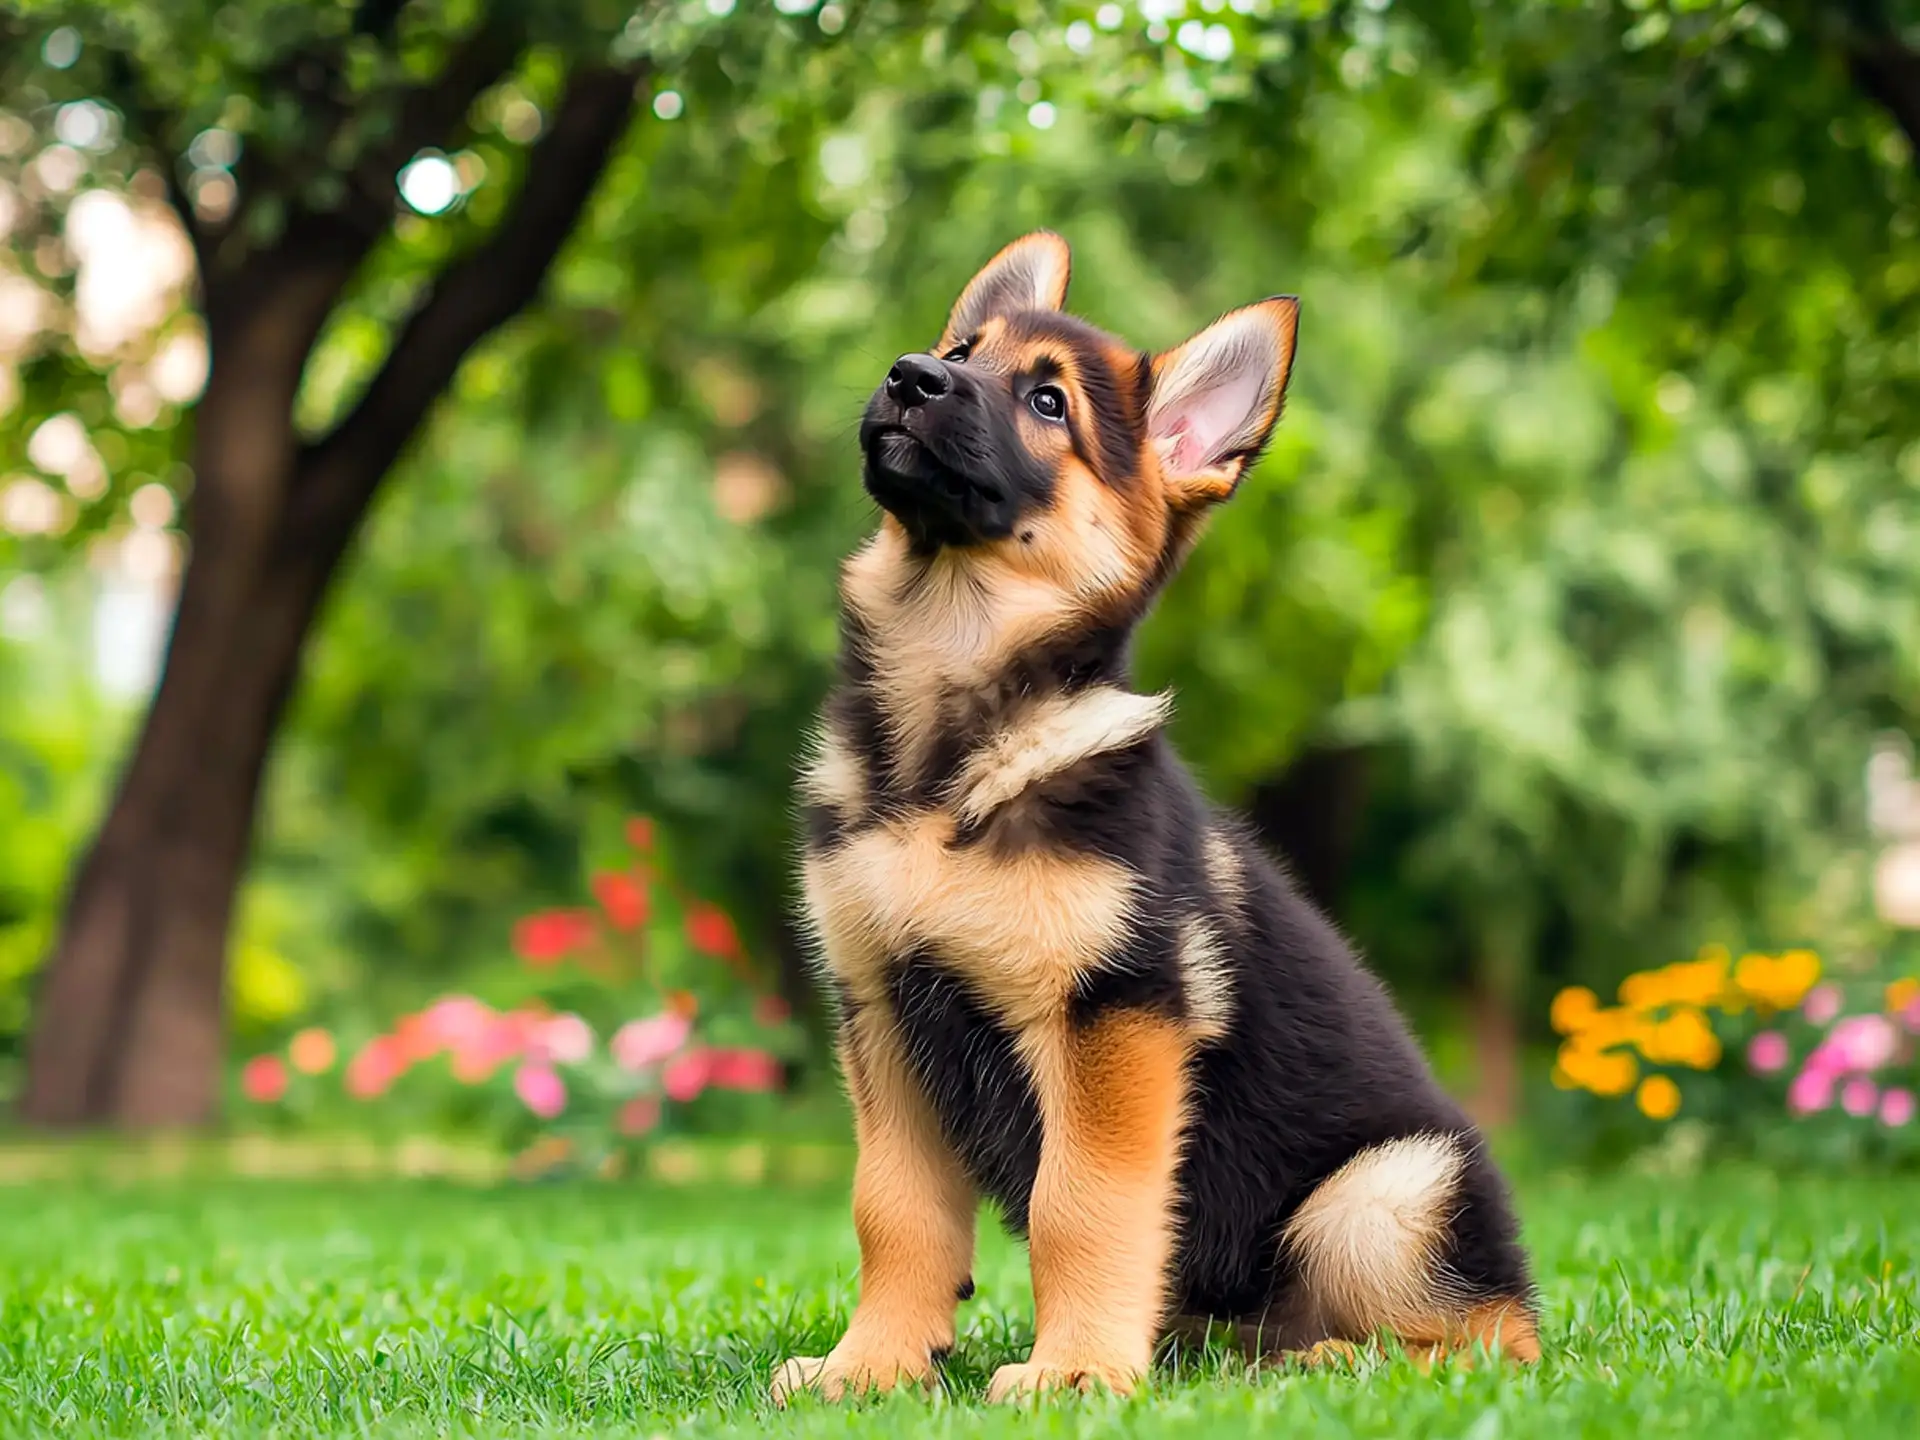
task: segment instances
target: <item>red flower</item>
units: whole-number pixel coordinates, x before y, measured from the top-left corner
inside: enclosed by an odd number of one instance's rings
[[[552,965],[591,942],[595,932],[595,921],[591,912],[580,910],[550,910],[525,917],[515,925],[512,938],[513,948],[527,963],[539,966]]]
[[[689,942],[700,952],[714,958],[731,959],[737,956],[740,950],[739,938],[733,922],[725,912],[710,904],[697,903],[689,909],[686,919],[686,932]]]
[[[643,886],[632,876],[624,873],[609,871],[595,876],[592,881],[593,893],[614,928],[624,931],[633,930],[645,922],[650,912],[649,895]]]
[[[776,1027],[786,1022],[791,1017],[791,1006],[779,996],[763,996],[756,1000],[753,1007],[753,1015],[757,1024],[767,1028]]]
[[[783,1078],[780,1064],[772,1054],[761,1050],[745,1048],[718,1048],[707,1051],[708,1068],[707,1081],[716,1088],[752,1092],[769,1092],[779,1089]]]
[[[240,1083],[243,1094],[251,1101],[261,1104],[273,1104],[283,1098],[288,1088],[289,1076],[285,1063],[276,1055],[260,1055],[249,1061],[241,1071]]]
[[[655,841],[655,827],[651,817],[637,816],[629,819],[624,830],[628,843],[636,852],[647,853],[652,851]]]

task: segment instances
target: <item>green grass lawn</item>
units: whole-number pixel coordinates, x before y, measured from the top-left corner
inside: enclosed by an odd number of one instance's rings
[[[829,1347],[852,1297],[853,1242],[839,1189],[739,1193],[563,1185],[484,1191],[428,1184],[310,1185],[244,1183],[117,1190],[66,1182],[0,1188],[0,1430],[9,1433],[381,1433],[789,1435],[1343,1435],[1792,1437],[1920,1436],[1920,1194],[1912,1184],[1719,1173],[1696,1182],[1542,1181],[1524,1187],[1524,1208],[1543,1277],[1546,1360],[1534,1373],[1452,1366],[1424,1375],[1402,1361],[1349,1372],[1244,1374],[1225,1359],[1159,1375],[1136,1399],[1067,1398],[1021,1413],[985,1406],[986,1377],[1031,1338],[1024,1254],[990,1227],[943,1396],[906,1395],[847,1409],[810,1402],[781,1415],[762,1398],[775,1359]]]

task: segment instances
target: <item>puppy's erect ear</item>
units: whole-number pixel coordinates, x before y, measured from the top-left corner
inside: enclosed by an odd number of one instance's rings
[[[1278,297],[1232,311],[1178,347],[1154,358],[1148,417],[1149,436],[1158,449],[1170,504],[1176,509],[1195,509],[1230,498],[1244,473],[1265,446],[1280,413],[1294,354],[1299,302],[1293,297]]]
[[[966,341],[989,318],[1031,310],[1058,311],[1065,303],[1070,271],[1070,250],[1065,240],[1051,231],[1036,231],[1007,245],[971,280],[952,309],[942,347]]]

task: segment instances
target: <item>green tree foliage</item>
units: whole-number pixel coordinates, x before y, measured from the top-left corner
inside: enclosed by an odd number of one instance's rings
[[[16,271],[64,303],[70,281],[33,258],[82,190],[98,186],[196,209],[199,186],[235,183],[236,217],[201,261],[273,242],[300,212],[374,201],[381,228],[327,316],[294,403],[301,434],[325,435],[368,393],[434,275],[504,224],[577,55],[648,68],[651,93],[534,305],[472,354],[368,522],[318,633],[267,809],[259,882],[322,899],[302,959],[334,979],[449,968],[498,939],[504,897],[571,883],[580,838],[634,804],[684,828],[697,863],[777,937],[786,922],[787,770],[831,655],[833,565],[870,521],[850,436],[860,405],[894,353],[927,343],[960,281],[1008,234],[1046,223],[1075,243],[1075,307],[1147,346],[1173,342],[1214,311],[1275,290],[1305,297],[1301,361],[1275,451],[1216,525],[1142,640],[1143,674],[1178,688],[1180,740],[1223,796],[1260,799],[1289,768],[1358,756],[1357,825],[1331,875],[1341,910],[1383,967],[1417,994],[1469,980],[1514,998],[1537,970],[1603,979],[1719,929],[1810,927],[1820,837],[1850,825],[1871,728],[1912,719],[1920,629],[1907,569],[1920,473],[1913,21],[1907,5],[1425,0],[1359,4],[474,6],[394,5],[391,43],[355,33],[381,6],[27,6],[5,74],[22,166],[57,133],[61,103],[101,103],[119,141],[83,155],[88,178],[12,227]],[[7,538],[14,563],[52,569],[153,480],[186,491],[184,427],[170,401],[143,425],[115,418],[114,368],[149,360],[90,357],[51,329],[0,424],[20,445],[49,413],[79,414],[110,478],[61,537]],[[460,196],[431,217],[395,205],[395,178],[418,153],[407,100],[466,75],[465,99],[438,115]],[[345,46],[347,88],[308,104],[309,59]],[[65,69],[48,60],[58,25],[84,40]],[[207,147],[210,131],[240,138],[229,165]]]

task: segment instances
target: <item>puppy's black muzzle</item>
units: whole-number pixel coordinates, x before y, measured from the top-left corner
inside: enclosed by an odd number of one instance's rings
[[[949,394],[954,387],[946,361],[928,355],[910,354],[899,358],[890,371],[883,386],[885,394],[905,411],[926,405]]]
[[[860,431],[868,493],[902,523],[917,544],[925,548],[966,545],[1008,534],[1016,512],[1003,474],[1009,441],[1017,445],[996,412],[987,382],[940,358],[913,352],[897,360],[869,404]]]

